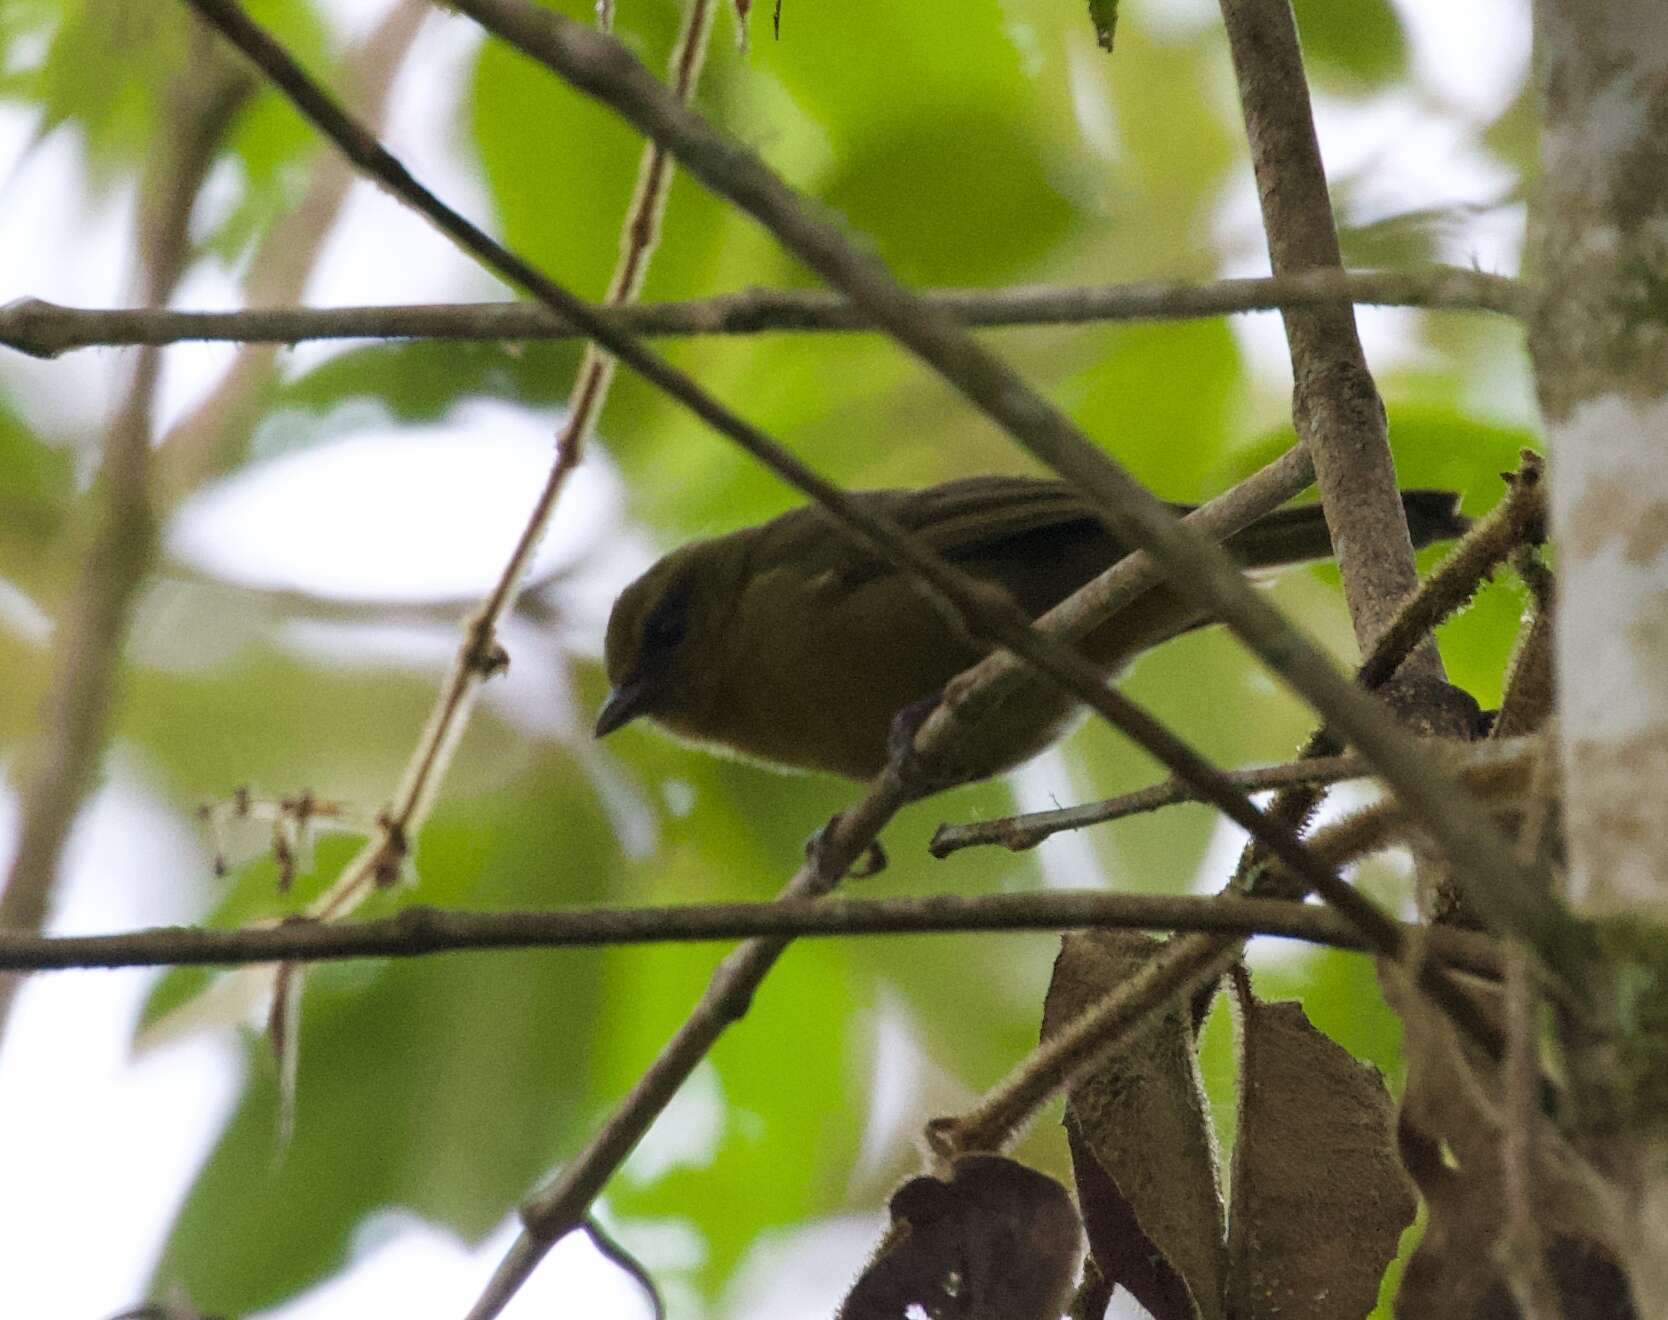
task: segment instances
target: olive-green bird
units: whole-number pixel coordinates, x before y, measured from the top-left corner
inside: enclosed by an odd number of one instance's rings
[[[931,696],[990,649],[966,633],[901,570],[850,541],[818,507],[794,510],[767,523],[684,546],[660,560],[620,594],[608,623],[604,659],[613,690],[595,723],[598,737],[645,717],[675,735],[779,766],[871,779],[886,763],[892,724],[899,712]],[[854,494],[960,569],[1001,585],[1035,619],[1128,553],[1074,490],[1059,481],[982,475],[918,490],[879,490]],[[1069,727],[1077,704],[1053,689],[1005,706],[972,736],[973,747],[958,771],[975,778],[1003,772],[1045,748]],[[1141,596],[1085,637],[1080,649],[1112,677],[1139,653],[1209,621],[1182,597],[1161,586]],[[1250,569],[1330,557],[1331,545],[1321,508],[1310,505],[1275,511],[1229,539],[1226,547]],[[1416,490],[1403,495],[1414,545],[1460,536],[1468,525],[1452,492]]]

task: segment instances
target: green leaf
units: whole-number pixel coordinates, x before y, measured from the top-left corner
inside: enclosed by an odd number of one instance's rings
[[[1209,493],[1209,479],[1225,459],[1231,424],[1244,405],[1244,363],[1230,327],[1221,319],[1124,327],[1103,331],[1105,347],[1096,363],[1069,383],[1065,391],[1072,419],[1107,449],[1117,454],[1144,483],[1168,499],[1193,501]]]
[[[1042,145],[1010,116],[969,108],[957,115],[921,116],[893,124],[853,146],[841,169],[830,178],[821,195],[874,247],[902,281],[912,284],[974,284],[1004,279],[1037,264],[1066,234],[1075,210],[1045,172]]]
[[[468,102],[473,136],[500,221],[504,242],[559,283],[592,300],[603,297],[618,255],[620,229],[634,190],[643,148],[641,137],[610,110],[570,89],[547,71],[499,42],[486,42],[476,65]],[[708,266],[729,228],[728,209],[697,188],[674,182],[660,243],[654,255],[645,296],[661,298],[708,291]],[[637,52],[658,69],[676,31],[678,6],[662,0],[633,11],[634,31],[651,53]],[[703,103],[715,96],[709,71]]]
[[[760,44],[753,66],[778,78],[801,113],[826,135],[823,151],[838,158],[901,120],[924,114],[950,114],[982,106],[992,118],[1011,111],[1024,117],[1036,89],[1026,72],[1021,48],[998,0],[973,0],[950,8],[932,5],[798,6],[781,40]]]
[[[311,163],[332,149],[320,139],[318,132],[295,112],[289,103],[267,87],[255,95],[233,125],[226,145],[242,166],[239,196],[219,224],[202,238],[202,247],[235,265],[270,225],[302,201]]]
[[[17,554],[37,553],[62,524],[74,496],[74,456],[71,450],[45,444],[5,402],[0,400],[0,543],[8,550],[2,562],[12,563],[13,545]]]
[[[324,414],[354,401],[369,400],[403,421],[436,421],[463,399],[486,396],[531,406],[565,403],[583,351],[576,341],[512,345],[489,343],[412,342],[357,347],[333,357],[278,390],[275,403]]]
[[[41,136],[66,123],[79,128],[87,149],[91,184],[108,185],[117,172],[142,163],[163,128],[166,92],[189,58],[188,32],[196,21],[183,6],[136,6],[121,0],[63,0],[56,5],[24,0],[17,25],[7,36],[44,31],[48,18],[56,22],[43,60],[13,80],[12,90],[36,101],[43,111]],[[251,17],[267,28],[315,75],[329,79],[324,30],[306,0],[260,0],[248,6]],[[285,110],[293,139],[299,140],[299,121],[294,111]],[[266,91],[266,99],[277,99],[277,92]]]
[[[1406,40],[1398,15],[1389,0],[1356,0],[1344,5],[1331,0],[1293,0],[1305,60],[1326,73],[1340,75],[1363,84],[1380,84],[1401,73],[1407,61]]]

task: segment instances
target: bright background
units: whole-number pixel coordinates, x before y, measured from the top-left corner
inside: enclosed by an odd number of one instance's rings
[[[322,968],[308,982],[295,1145],[276,1151],[273,1066],[258,1030],[231,1024],[135,1037],[204,990],[209,974],[67,973],[28,984],[0,1050],[0,1314],[91,1318],[177,1285],[207,1312],[304,1317],[461,1314],[509,1241],[511,1205],[581,1142],[684,1015],[723,950],[706,947],[466,956]],[[217,469],[179,503],[134,623],[107,772],[72,836],[51,928],[86,932],[178,921],[235,922],[299,907],[354,847],[331,839],[295,896],[279,899],[258,835],[239,840],[231,876],[216,881],[194,809],[242,784],[377,805],[390,794],[456,638],[454,621],[500,565],[542,477],[576,347],[351,344],[289,350]],[[1053,0],[785,0],[780,42],[758,12],[745,57],[721,14],[701,107],[857,229],[916,285],[1213,277],[1267,269],[1226,51],[1214,7],[1199,0],[1126,0],[1115,57],[1098,51],[1080,4]],[[534,573],[545,584],[505,633],[513,668],[491,685],[418,852],[416,899],[468,908],[766,898],[792,871],[805,838],[852,790],[714,759],[634,729],[593,745],[601,626],[611,595],[661,547],[778,513],[792,494],[637,381],[623,375]],[[661,1281],[675,1316],[826,1314],[860,1265],[922,1122],[993,1083],[1034,1039],[1054,942],[1042,936],[960,936],[799,945],[607,1192],[602,1217]],[[1515,273],[1532,136],[1526,5],[1511,0],[1299,2],[1348,261],[1361,267],[1439,259]],[[122,306],[128,296],[134,185],[179,56],[183,7],[160,0],[15,0],[0,17],[0,296]],[[595,296],[606,283],[639,144],[607,116],[437,8],[395,84],[387,140],[417,174],[572,287]],[[1015,330],[991,338],[1081,424],[1167,498],[1213,495],[1285,444],[1290,380],[1278,318],[1263,315],[1176,325]],[[776,336],[663,344],[716,393],[842,483],[887,486],[1026,466],[1016,450],[911,361],[875,336]],[[127,354],[0,360],[0,860],[16,838],[15,768],[47,680],[51,628],[70,590],[87,482]],[[934,824],[1116,793],[1153,778],[1153,766],[1101,729],[1090,727],[1004,784],[975,787],[912,809],[886,835],[893,867],[864,894],[1021,890],[1047,884],[1188,891],[1219,883],[1239,841],[1196,808],[1056,840],[1030,856],[970,852],[937,864],[921,848]],[[1363,310],[1404,483],[1453,486],[1486,509],[1534,423],[1517,328],[1495,318]],[[300,194],[320,148],[270,92],[247,109],[193,219],[201,251],[176,304],[235,308],[253,240]],[[1216,635],[1193,635],[1135,669],[1128,689],[1228,765],[1283,758],[1308,730],[1302,712]],[[454,301],[503,295],[425,225],[361,183],[307,283],[309,303]],[[647,293],[659,299],[810,282],[760,231],[680,179]],[[1398,1034],[1362,959],[1259,945],[1264,994],[1302,994],[1316,1022],[1395,1077]],[[646,1315],[633,1284],[572,1241],[550,1259],[510,1314]],[[325,75],[384,12],[380,0],[269,0],[256,10]],[[1451,672],[1486,705],[1495,698],[1521,600],[1496,586],[1442,635]],[[230,347],[184,346],[168,351],[159,430],[189,411],[233,359]],[[1273,590],[1343,655],[1351,645],[1332,574],[1291,574]],[[679,13],[671,0],[619,0],[619,30],[659,69]],[[1227,1030],[1213,1021],[1204,1057],[1224,1131],[1233,1123]],[[1064,1147],[1051,1116],[1027,1140],[1024,1157],[1060,1172]],[[1382,866],[1364,881],[1405,902],[1405,876]]]

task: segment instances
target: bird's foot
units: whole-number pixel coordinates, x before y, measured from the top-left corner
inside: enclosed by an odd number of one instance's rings
[[[815,869],[827,888],[831,888],[840,880],[846,878],[857,880],[867,879],[885,870],[888,864],[887,854],[878,840],[870,840],[859,857],[840,873],[829,857],[829,840],[841,821],[843,813],[837,813],[807,841],[805,847],[805,859]]]
[[[890,727],[887,745],[888,765],[912,801],[958,785],[967,778],[938,761],[921,756],[915,746],[918,733],[941,703],[941,693],[935,693],[901,708],[894,717]]]

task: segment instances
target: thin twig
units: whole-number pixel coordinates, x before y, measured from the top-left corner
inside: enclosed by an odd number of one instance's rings
[[[508,662],[496,638],[497,628],[512,607],[569,477],[581,461],[586,443],[608,395],[614,372],[614,359],[589,341],[556,442],[554,462],[517,542],[496,583],[466,625],[463,642],[392,804],[382,815],[380,836],[361,852],[314,907],[317,914],[335,916],[351,910],[377,886],[385,886],[398,876],[434,801],[481,686]],[[672,175],[672,161],[663,148],[650,142],[645,147],[636,188],[621,229],[621,252],[604,301],[610,308],[630,304],[640,292],[658,237]],[[716,0],[692,0],[672,57],[672,95],[686,102],[693,94],[705,57]]]
[[[277,962],[307,963],[365,958],[407,958],[457,952],[537,948],[556,949],[754,939],[1068,930],[1097,927],[1274,935],[1347,949],[1366,947],[1355,927],[1330,909],[1270,899],[1129,894],[1061,890],[1016,894],[928,895],[883,899],[783,899],[770,902],[503,912],[444,911],[414,904],[387,918],[347,922],[295,920],[228,930],[167,926],[105,935],[61,936],[0,932],[0,970],[23,972],[168,966],[241,966]],[[1480,934],[1441,927],[1423,932],[1437,956],[1462,968],[1490,976],[1500,974],[1495,940]]]
[[[1528,621],[1520,632],[1509,662],[1500,706],[1489,736],[1506,737],[1541,728],[1557,710],[1554,652],[1555,586],[1552,574],[1542,559],[1539,546],[1520,546],[1510,556],[1512,567],[1528,588],[1531,602]]]
[[[1371,760],[1449,854],[1482,915],[1503,930],[1515,930],[1544,960],[1572,981],[1579,981],[1586,947],[1550,893],[1524,884],[1521,869],[1488,813],[1448,776],[1432,772],[1418,744],[1373,698],[1352,685],[1325,654],[1249,586],[1225,552],[1182,527],[1156,498],[959,326],[924,307],[830,221],[778,179],[754,154],[718,133],[697,114],[673,102],[620,42],[522,0],[455,0],[456,6],[559,73],[580,90],[610,105],[646,135],[666,145],[705,185],[747,209],[799,258],[860,305],[1023,445],[1077,487],[1123,536],[1150,552],[1166,570],[1172,587],[1228,626],[1269,666]],[[912,562],[906,546],[892,542],[887,559],[908,564],[959,606],[984,603],[959,599],[936,564]],[[991,627],[995,611],[963,610],[981,633],[1034,658]],[[853,510],[816,495],[850,527]]]
[[[0,895],[0,929],[39,930],[46,921],[67,834],[94,779],[108,731],[131,608],[150,565],[158,539],[150,477],[152,412],[161,368],[161,349],[144,347],[137,355],[126,391],[108,430],[96,494],[100,506],[77,586],[59,623],[42,729],[25,762],[19,842]],[[188,225],[197,196],[231,121],[255,85],[245,71],[232,65],[193,28],[193,41],[205,47],[170,90],[167,133],[140,191],[141,208],[136,239],[143,302],[165,304],[189,261]],[[0,977],[0,1033],[4,1028],[17,986],[15,977]]]
[[[1148,813],[1173,805],[1199,802],[1192,786],[1173,778],[1108,799],[1062,808],[1019,814],[961,825],[941,824],[928,844],[929,853],[940,860],[968,847],[995,845],[1016,852],[1028,851],[1056,834]],[[1249,793],[1297,785],[1312,786],[1368,777],[1374,773],[1372,766],[1358,755],[1349,753],[1226,772],[1226,777],[1236,787]]]
[[[1523,296],[1517,280],[1458,267],[1435,265],[1409,270],[1344,272],[1328,270],[1207,282],[1144,282],[1073,286],[1040,285],[931,291],[921,295],[928,304],[970,327],[1024,327],[1188,319],[1349,302],[1360,304],[1515,315]],[[292,345],[313,340],[368,339],[488,342],[549,341],[584,337],[576,326],[542,305],[507,303],[316,308],[277,306],[216,313],[155,308],[85,309],[24,297],[0,307],[0,345],[42,359],[85,348],[203,341]],[[877,329],[875,318],[836,295],[816,290],[749,289],[708,298],[620,307],[594,305],[593,312],[626,333],[641,337],[750,335],[773,332],[851,332]]]
[[[583,1227],[598,1252],[638,1284],[651,1303],[653,1320],[666,1320],[667,1313],[664,1297],[646,1267],[593,1217],[587,1219]]]
[[[1544,491],[1541,480],[1541,458],[1530,451],[1522,452],[1519,472],[1506,475],[1509,491],[1418,586],[1379,635],[1357,671],[1357,681],[1366,691],[1374,691],[1399,670],[1412,647],[1472,598],[1482,581],[1502,562],[1544,535]],[[1284,789],[1268,807],[1269,813],[1297,828],[1311,815],[1323,794],[1309,787],[1300,786]],[[1239,892],[1265,893],[1269,877],[1258,872],[1263,853],[1254,843],[1246,849],[1230,887]],[[1330,730],[1321,729],[1311,736],[1299,757],[1308,758],[1333,755],[1341,748]]]
[[[929,845],[929,852],[940,859],[967,847],[995,844],[1016,852],[1030,850],[1056,833],[1079,829],[1198,800],[1193,787],[1172,778],[1110,799],[1066,808],[1024,814],[961,825],[940,825]],[[1249,792],[1288,787],[1328,784],[1375,775],[1374,767],[1356,753],[1317,757],[1227,773],[1235,786]],[[1505,767],[1535,753],[1539,739],[1523,738],[1457,745],[1447,740],[1432,740],[1431,753],[1449,765],[1479,792]]]
[[[1483,581],[1519,549],[1545,540],[1546,510],[1542,457],[1524,449],[1517,472],[1502,474],[1508,488],[1505,496],[1402,601],[1380,631],[1357,675],[1357,681],[1368,690],[1380,686],[1398,671],[1419,641],[1471,600]]]

